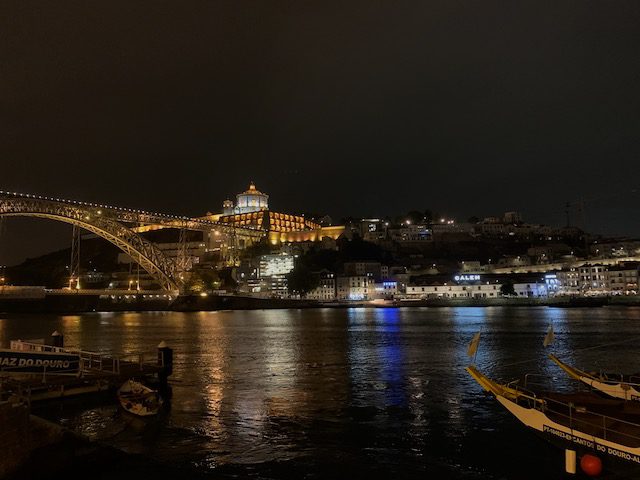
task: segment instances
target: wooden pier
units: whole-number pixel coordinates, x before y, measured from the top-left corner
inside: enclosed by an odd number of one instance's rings
[[[136,379],[146,383],[156,384],[161,389],[165,388],[167,380],[171,374],[173,361],[172,350],[162,342],[154,352],[145,352],[118,356],[80,350],[68,349],[58,346],[22,341],[11,341],[11,351],[50,354],[72,355],[78,359],[77,368],[72,372],[47,371],[47,365],[37,372],[24,372],[17,368],[0,368],[0,402],[11,399],[29,404],[44,400],[96,393],[118,389],[127,379]]]

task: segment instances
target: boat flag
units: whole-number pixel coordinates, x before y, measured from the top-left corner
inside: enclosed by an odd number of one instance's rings
[[[481,332],[477,332],[474,336],[470,342],[468,346],[467,355],[470,357],[475,357],[479,345]]]
[[[555,338],[553,327],[551,324],[549,327],[543,343],[544,347],[547,347],[552,344]]]

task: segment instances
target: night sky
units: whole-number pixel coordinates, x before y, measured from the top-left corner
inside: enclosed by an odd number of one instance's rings
[[[429,208],[464,220],[473,214],[481,217],[519,209],[527,220],[555,224],[564,223],[564,203],[586,198],[588,230],[611,234],[640,235],[638,177],[640,145],[640,3],[636,1],[387,1],[310,2],[246,1],[2,1],[0,9],[0,188],[193,215],[219,210],[223,200],[246,188],[251,179],[270,196],[273,209],[291,212],[326,212],[334,217],[384,215]],[[0,263],[8,263],[67,244],[70,227],[44,221],[12,219],[0,241]]]

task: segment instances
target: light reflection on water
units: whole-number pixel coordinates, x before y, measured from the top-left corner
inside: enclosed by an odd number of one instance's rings
[[[171,463],[191,463],[206,471],[230,464],[257,465],[278,460],[311,465],[333,462],[339,465],[373,468],[405,478],[443,468],[454,478],[560,478],[560,455],[542,465],[536,459],[554,452],[521,427],[484,394],[463,369],[470,361],[466,354],[468,342],[476,331],[483,331],[476,363],[488,374],[507,381],[531,370],[552,378],[557,389],[576,389],[546,357],[550,350],[579,367],[627,371],[635,369],[637,341],[605,349],[582,350],[590,346],[640,337],[640,309],[628,308],[575,309],[490,307],[476,308],[326,309],[183,313],[100,313],[77,316],[5,316],[0,319],[0,340],[5,347],[12,338],[43,338],[55,330],[64,333],[66,345],[103,352],[122,353],[153,349],[163,339],[176,350],[171,411],[150,423],[130,421],[113,407],[85,404],[48,409],[46,413],[84,434],[132,452],[147,454]],[[557,340],[549,350],[542,347],[542,340],[550,323],[554,328]],[[505,451],[511,452],[508,463],[504,459]]]

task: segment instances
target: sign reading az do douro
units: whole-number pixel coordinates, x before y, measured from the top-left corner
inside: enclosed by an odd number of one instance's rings
[[[78,355],[66,353],[42,352],[33,352],[4,349],[0,349],[0,371],[4,372],[27,373],[41,373],[46,371],[48,373],[77,373],[79,369],[80,360]]]

